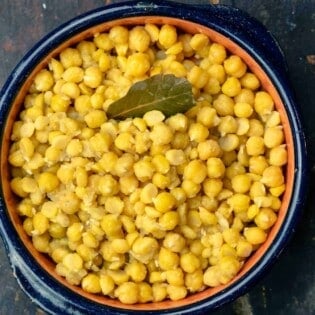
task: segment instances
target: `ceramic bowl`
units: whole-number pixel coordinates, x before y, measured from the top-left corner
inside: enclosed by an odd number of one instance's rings
[[[261,24],[240,10],[227,6],[217,5],[195,6],[164,1],[143,2],[139,1],[129,1],[124,3],[106,6],[84,14],[64,24],[46,36],[31,49],[17,66],[3,87],[0,100],[2,138],[1,143],[1,197],[0,222],[1,234],[4,240],[12,267],[17,280],[26,294],[48,313],[57,314],[171,314],[205,313],[233,300],[246,292],[265,272],[277,258],[293,233],[303,204],[307,175],[305,142],[300,120],[287,78],[284,57],[275,40]],[[17,200],[10,189],[9,182],[10,177],[7,158],[13,121],[16,119],[31,81],[39,70],[46,66],[49,59],[65,48],[115,25],[139,25],[149,22],[155,24],[171,24],[189,33],[202,32],[211,39],[222,44],[231,52],[240,56],[260,80],[264,89],[270,93],[281,116],[288,150],[288,163],[286,169],[286,188],[277,221],[271,230],[267,240],[248,260],[234,280],[227,284],[191,295],[182,300],[143,304],[125,305],[115,300],[87,293],[80,289],[70,285],[54,272],[54,264],[45,256],[35,250],[30,239],[23,230],[21,220],[15,210]]]

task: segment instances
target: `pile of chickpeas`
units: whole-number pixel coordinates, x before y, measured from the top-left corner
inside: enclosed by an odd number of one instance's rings
[[[56,265],[56,272],[73,285],[81,286],[84,291],[95,294],[102,294],[128,304],[182,299],[190,294],[228,283],[236,276],[249,256],[266,240],[269,231],[276,221],[285,185],[283,166],[287,163],[287,152],[279,112],[275,109],[272,97],[261,88],[259,79],[248,68],[241,58],[228,52],[221,44],[213,42],[203,34],[186,34],[171,25],[146,24],[132,27],[117,26],[64,50],[36,75],[24,101],[24,106],[12,128],[9,162],[11,166],[11,188],[20,199],[17,210],[23,221],[23,227],[31,239],[36,250],[49,255]],[[134,83],[160,73],[186,78],[191,84],[196,105],[187,112],[167,117],[158,110],[149,111],[142,116],[120,120],[108,119],[106,112],[112,102],[123,97]]]

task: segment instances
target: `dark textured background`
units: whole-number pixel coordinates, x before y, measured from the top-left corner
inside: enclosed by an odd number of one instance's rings
[[[261,281],[244,296],[214,313],[216,315],[234,314],[239,315],[310,315],[315,314],[315,211],[314,193],[310,193],[304,213],[296,232],[287,248],[265,278]],[[212,2],[236,6],[246,11],[259,20],[271,31],[278,40],[286,56],[293,89],[300,106],[305,125],[307,138],[309,142],[310,163],[313,167],[315,160],[315,0],[263,0],[230,0],[212,1]],[[16,64],[29,48],[45,34],[63,22],[79,14],[106,4],[120,1],[84,0],[0,0],[0,89],[4,83],[7,76]],[[44,314],[24,294],[19,288],[10,268],[2,242],[0,240],[0,315],[16,315]],[[314,171],[311,175],[310,192],[315,189]],[[180,1],[195,4],[206,4],[210,1]]]

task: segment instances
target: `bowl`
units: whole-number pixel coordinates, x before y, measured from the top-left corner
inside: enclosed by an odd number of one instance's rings
[[[306,149],[303,131],[298,112],[287,77],[286,67],[284,57],[277,43],[270,33],[258,22],[243,12],[233,7],[220,5],[195,6],[165,1],[144,2],[140,1],[130,1],[114,5],[109,5],[84,14],[62,25],[39,41],[25,56],[13,71],[2,89],[0,103],[2,132],[1,147],[1,195],[0,228],[14,274],[25,293],[49,314],[187,314],[193,312],[201,314],[217,308],[224,304],[232,301],[244,293],[260,279],[276,260],[289,240],[293,233],[302,209],[305,195],[307,176]],[[22,222],[16,211],[17,199],[10,187],[10,175],[8,161],[11,131],[22,106],[24,98],[36,74],[48,64],[48,60],[59,53],[64,49],[96,34],[117,25],[133,26],[146,23],[173,25],[186,32],[193,34],[198,32],[207,35],[210,39],[223,45],[232,53],[241,57],[246,63],[248,67],[259,79],[263,88],[272,96],[277,110],[280,114],[288,153],[288,162],[286,166],[286,187],[276,222],[269,232],[267,239],[247,261],[234,279],[227,284],[192,294],[181,300],[129,305],[123,304],[116,300],[88,293],[77,287],[71,285],[55,273],[54,264],[47,257],[36,250],[23,228]]]

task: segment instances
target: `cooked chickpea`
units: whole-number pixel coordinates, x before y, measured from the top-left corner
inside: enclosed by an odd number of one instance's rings
[[[100,293],[101,291],[100,278],[95,274],[92,273],[87,275],[82,279],[82,284],[81,284],[84,291],[86,291],[90,293]]]
[[[204,106],[206,107],[201,107],[197,114],[197,121],[204,125],[204,126],[209,128],[213,127],[217,124],[218,118],[216,114],[216,110],[215,109],[210,107],[211,106]]]
[[[245,73],[247,68],[246,64],[242,61],[240,57],[236,55],[232,55],[224,61],[224,67],[227,74],[235,77],[238,78],[242,77]]]
[[[143,119],[148,126],[152,127],[156,124],[162,122],[165,118],[164,114],[160,111],[156,110],[146,112],[143,116]]]
[[[132,76],[136,77],[140,77],[144,75],[150,68],[150,62],[147,54],[139,52],[133,54],[128,57],[126,67],[126,72]]]
[[[178,212],[174,211],[169,211],[165,213],[159,218],[159,224],[163,230],[169,231],[172,230],[178,225],[179,221],[179,216]]]
[[[245,193],[250,189],[251,185],[251,178],[246,174],[240,174],[235,176],[234,176],[231,181],[232,187],[235,192],[240,193]]]
[[[174,196],[170,193],[166,192],[160,192],[153,200],[153,202],[156,209],[161,212],[164,213],[170,210],[175,206],[176,200]]]
[[[144,27],[140,26],[135,26],[137,27],[132,28],[129,33],[129,48],[136,51],[141,52],[142,52],[146,51],[149,47],[151,38],[150,37],[150,36]]]
[[[264,243],[277,220],[282,203],[281,197],[286,188],[284,167],[289,161],[285,130],[271,94],[265,91],[257,75],[251,72],[245,62],[222,45],[211,40],[204,33],[188,34],[172,25],[156,25],[148,23],[143,25],[116,25],[61,51],[57,57],[48,60],[48,66],[38,70],[23,102],[24,106],[12,127],[8,157],[11,178],[10,185],[12,192],[18,196],[16,211],[22,218],[22,226],[31,239],[35,249],[50,256],[55,264],[56,273],[91,294],[102,294],[126,304],[158,302],[168,299],[176,301],[207,288],[226,284],[234,278],[248,258]],[[114,120],[107,111],[112,103],[126,95],[132,84],[156,75],[170,74],[188,81],[192,88],[194,105],[186,111],[171,115],[159,109],[148,110],[143,116]]]
[[[111,28],[109,32],[109,39],[116,44],[123,44],[127,42],[128,41],[129,33],[128,29],[126,27],[122,26],[115,26]]]
[[[272,209],[268,208],[262,208],[259,212],[255,218],[255,222],[258,227],[264,229],[262,230],[266,230],[270,228],[276,222],[277,218],[276,214],[275,213]]]
[[[226,51],[225,47],[217,43],[213,43],[210,47],[209,54],[209,58],[212,63],[217,64],[221,64],[226,58]]]
[[[163,25],[160,30],[159,34],[158,41],[165,49],[170,48],[177,40],[177,31],[175,27],[171,25]]]
[[[170,143],[172,139],[173,133],[170,127],[165,124],[161,122],[154,125],[150,134],[150,138],[153,142],[154,144],[161,145],[168,144]]]
[[[263,154],[265,149],[264,139],[262,137],[256,136],[250,136],[246,142],[246,149],[247,153],[251,156],[258,156]]]
[[[172,270],[167,270],[166,273],[166,279],[169,284],[172,285],[180,286],[184,285],[184,274],[181,268],[177,268]]]
[[[60,92],[67,97],[71,98],[72,99],[76,99],[78,98],[80,94],[80,90],[77,84],[73,82],[66,82],[63,84],[62,85],[60,89]]]
[[[253,111],[253,107],[250,104],[246,103],[236,103],[234,108],[234,112],[237,117],[244,118],[248,118],[252,115]]]
[[[201,290],[204,284],[203,281],[203,271],[200,269],[199,269],[192,273],[187,273],[185,276],[185,285],[190,292],[197,292]]]
[[[172,270],[176,268],[178,266],[179,262],[179,258],[177,254],[163,247],[162,247],[159,252],[158,257],[158,261],[159,265],[162,270]]]
[[[228,96],[224,94],[220,94],[213,102],[213,106],[217,112],[218,115],[221,116],[233,115],[234,111],[234,104],[235,106],[233,99]]]
[[[258,114],[262,116],[270,114],[273,111],[274,107],[274,103],[271,97],[268,93],[263,91],[256,92],[254,105],[255,110]]]
[[[197,149],[199,156],[201,160],[206,160],[211,157],[216,157],[220,156],[222,151],[218,142],[214,140],[210,139],[203,142],[198,143]]]
[[[175,301],[178,300],[185,298],[187,294],[187,290],[186,287],[182,286],[180,286],[168,285],[166,290],[171,300]]]
[[[187,74],[187,78],[190,83],[195,87],[199,89],[203,88],[207,83],[208,81],[209,76],[207,72],[200,67],[196,66],[193,66]]]
[[[182,254],[180,258],[180,265],[183,270],[188,273],[192,273],[197,270],[200,266],[200,261],[193,253],[189,252],[188,253]]]
[[[184,164],[186,161],[186,156],[183,150],[171,149],[166,152],[165,156],[170,165],[172,165],[176,166]]]
[[[127,265],[125,271],[126,269],[126,273],[130,276],[132,280],[136,282],[140,282],[144,280],[146,276],[147,272],[147,268],[146,267],[143,263],[137,262],[136,261]]]
[[[280,167],[278,166],[272,166],[274,165],[267,167],[263,172],[261,181],[266,185],[269,187],[276,187],[281,186],[284,182],[284,178],[283,173]]]
[[[250,197],[247,195],[239,193],[236,193],[227,200],[227,202],[232,208],[236,213],[244,211],[248,209],[250,202]]]
[[[47,70],[42,70],[42,71],[38,73],[34,80],[34,83],[37,90],[41,92],[50,90],[54,83],[53,75]]]
[[[139,290],[137,284],[133,282],[126,282],[121,284],[120,284],[116,290],[114,292],[115,295],[122,303],[127,304],[133,304],[137,302],[139,298]]]
[[[221,137],[218,142],[219,142],[220,148],[225,152],[230,152],[236,149],[239,145],[239,137],[235,134],[228,134],[226,135]]]
[[[260,84],[259,80],[255,74],[248,72],[241,78],[241,80],[240,81],[242,86],[245,88],[252,90],[255,90],[259,88]]]
[[[139,181],[144,182],[148,180],[153,177],[154,168],[151,162],[144,160],[140,160],[133,165],[134,172]]]
[[[58,184],[59,186],[59,181],[57,177],[57,176],[52,173],[48,172],[44,172],[40,174],[37,180],[39,189],[44,192],[50,192],[57,188]]]
[[[270,165],[281,166],[285,165],[287,163],[288,157],[287,151],[285,147],[283,146],[279,146],[272,148],[269,153],[269,161]]]
[[[108,275],[101,275],[100,278],[100,286],[103,294],[106,295],[110,294],[114,289],[115,285],[113,279]]]
[[[253,245],[257,245],[262,243],[266,241],[267,236],[266,232],[262,229],[258,227],[249,227],[244,229],[244,235],[246,239],[249,243]]]
[[[222,86],[222,92],[228,96],[231,97],[233,97],[239,94],[241,90],[241,86],[240,82],[237,78],[233,77],[229,77]]]
[[[221,135],[224,136],[229,133],[233,134],[236,133],[238,127],[236,119],[232,116],[228,115],[229,116],[222,117],[219,124],[218,124],[217,128]]]
[[[167,233],[164,239],[163,244],[164,247],[174,252],[176,252],[178,253],[182,251],[182,249],[184,249],[186,242],[182,235],[172,232],[168,232],[170,233]]]
[[[132,246],[132,252],[135,258],[136,258],[141,262],[146,263],[150,260],[152,259],[158,249],[158,243],[155,238],[149,237],[140,237],[135,240],[135,241]]]
[[[184,191],[185,193],[188,198],[192,198],[196,196],[199,192],[201,188],[201,185],[190,180],[183,180],[182,183],[181,187]]]
[[[261,156],[256,156],[250,157],[249,162],[249,168],[250,172],[258,175],[262,175],[264,170],[269,166],[267,159],[265,157],[260,155]]]
[[[266,128],[264,135],[264,142],[267,148],[272,148],[276,147],[282,144],[284,140],[284,135],[281,126],[277,126],[273,127],[270,127]]]
[[[188,179],[198,184],[202,183],[206,177],[207,175],[207,168],[205,164],[205,163],[200,160],[194,160],[190,162],[189,162],[187,166],[185,167],[184,172],[184,178],[187,179]]]
[[[208,176],[211,178],[219,178],[223,176],[225,171],[225,166],[220,158],[212,157],[207,160],[207,166]]]

